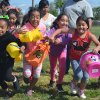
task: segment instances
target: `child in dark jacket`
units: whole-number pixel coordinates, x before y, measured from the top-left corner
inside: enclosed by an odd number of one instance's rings
[[[8,20],[4,18],[0,18],[0,85],[7,95],[9,96],[13,95],[11,94],[13,93],[8,90],[8,86],[6,82],[6,81],[9,82],[13,82],[13,85],[15,90],[19,90],[19,84],[18,80],[16,76],[12,75],[12,71],[14,63],[14,58],[11,57],[6,50],[7,45],[12,42],[16,42],[20,48],[20,51],[24,51],[25,47],[21,45],[23,44],[18,40],[20,39],[15,38],[12,34],[8,32],[8,24],[9,26]]]

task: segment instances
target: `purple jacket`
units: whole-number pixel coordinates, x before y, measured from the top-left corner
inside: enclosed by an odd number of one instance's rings
[[[50,44],[50,54],[49,52],[50,55],[59,56],[62,52],[66,50],[66,46],[70,41],[72,37],[72,34],[68,34],[62,33],[64,34],[59,34],[55,36],[55,39],[60,38],[61,42],[62,43],[55,45],[57,44],[51,43]],[[48,33],[49,38],[56,30],[54,29],[56,28],[52,28]]]

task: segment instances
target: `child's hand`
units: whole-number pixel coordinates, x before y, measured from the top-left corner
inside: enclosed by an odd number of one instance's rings
[[[54,37],[49,37],[49,41],[53,43],[54,43]]]
[[[93,53],[97,54],[99,51],[99,47],[98,49],[97,47],[93,49]]]
[[[21,46],[20,49],[21,52],[24,52],[25,48],[25,46]]]
[[[25,33],[29,30],[27,28],[24,27],[16,29],[17,33]]]
[[[56,44],[60,44],[61,42],[60,38],[58,38],[53,42]]]

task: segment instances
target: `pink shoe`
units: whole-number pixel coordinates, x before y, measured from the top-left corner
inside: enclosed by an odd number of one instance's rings
[[[28,90],[27,93],[28,96],[32,96],[32,90]]]

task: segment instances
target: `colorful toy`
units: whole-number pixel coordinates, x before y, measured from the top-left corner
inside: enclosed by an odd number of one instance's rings
[[[18,44],[14,42],[12,42],[8,44],[6,48],[7,51],[12,58],[15,58],[19,56],[20,52],[19,53],[20,50]]]
[[[26,61],[34,67],[38,67],[45,59],[48,54],[50,47],[47,43],[42,43],[42,42],[38,44],[36,48],[27,54],[25,55]]]
[[[99,54],[95,54],[91,51],[87,51],[87,52],[83,54],[80,60],[80,65],[84,71],[85,69],[89,74],[90,77],[95,78],[100,76],[100,55]]]
[[[26,32],[25,34],[19,34],[19,38],[21,42],[33,42],[31,41],[37,42],[37,41],[42,39],[42,34],[39,29],[40,28],[37,28],[31,31]]]

